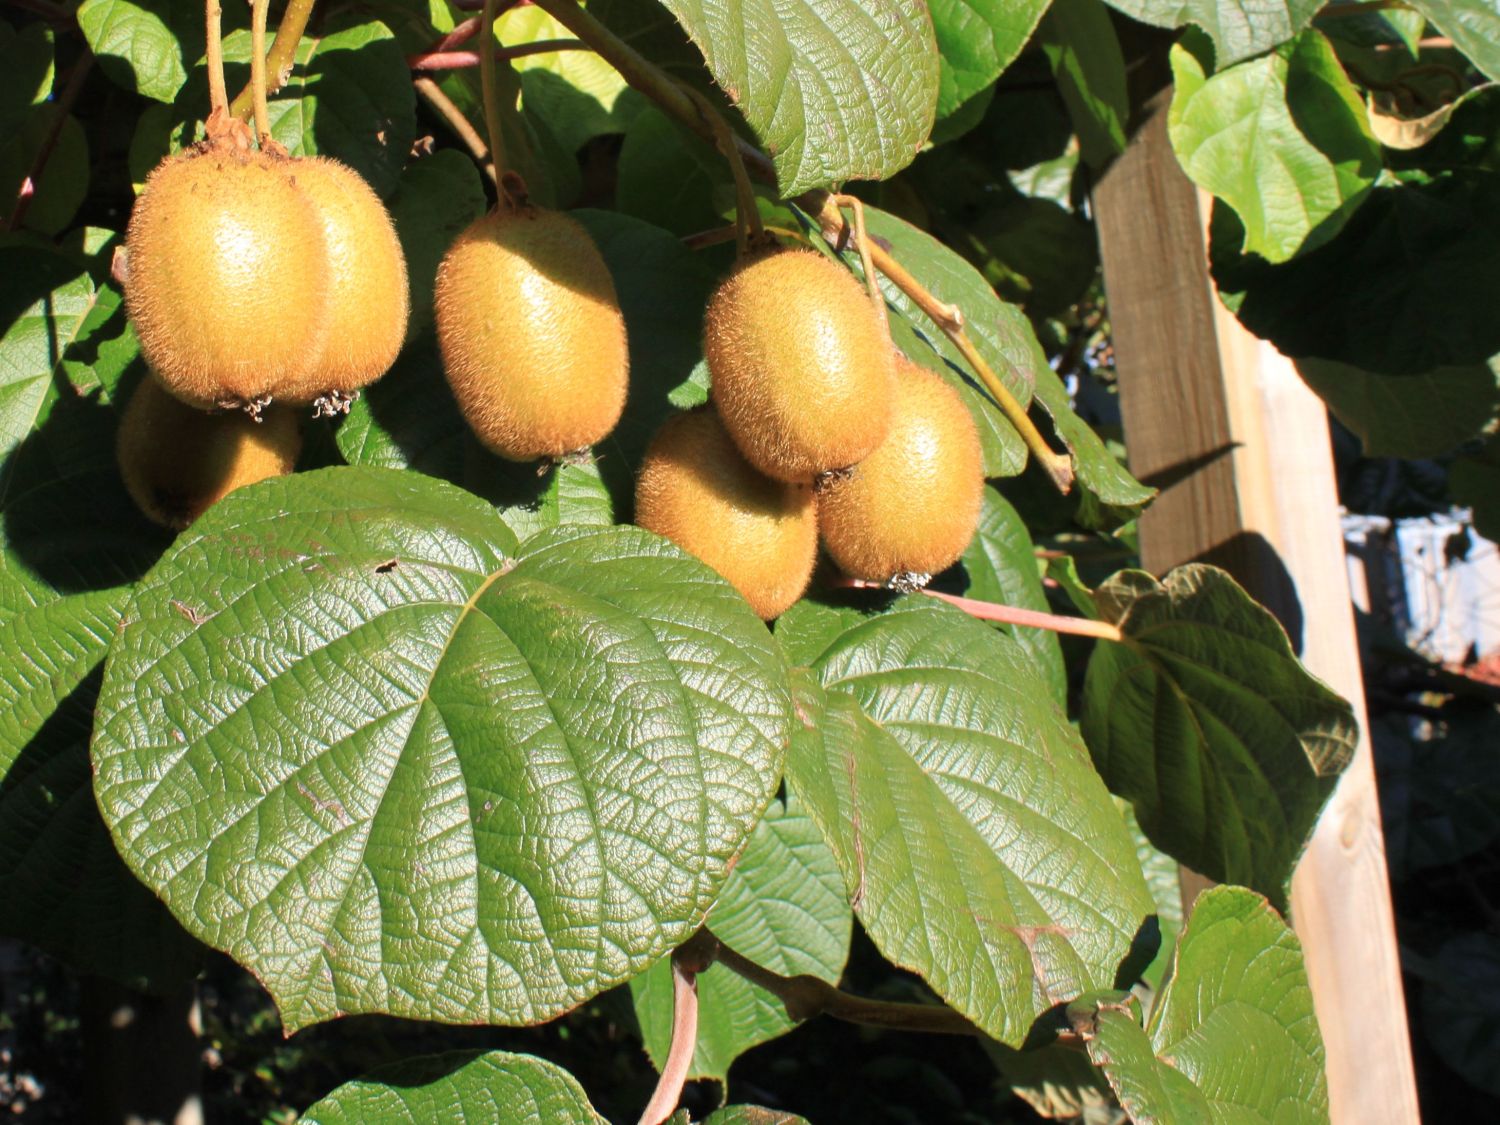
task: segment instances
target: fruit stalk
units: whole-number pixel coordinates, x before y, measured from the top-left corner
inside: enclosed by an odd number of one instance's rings
[[[483,106],[499,204],[513,209],[516,205],[505,185],[505,152],[502,134],[498,80],[494,47],[494,28],[497,12],[498,0],[485,0],[480,33],[481,47],[479,52]]]
[[[265,58],[267,77],[267,94],[273,94],[282,88],[289,78],[295,59],[295,53],[313,10],[315,0],[289,0],[270,49]],[[248,122],[253,112],[254,85],[252,80],[239,92],[229,107],[230,115]]]
[[[878,313],[887,341],[890,339],[888,314],[883,294],[880,289],[877,275],[872,259],[864,221],[863,203],[858,197],[850,195],[831,195],[836,207],[848,207],[854,215],[854,229],[856,241],[856,250],[860,254],[862,266],[870,298]]]
[[[1008,391],[978,353],[964,331],[961,311],[939,301],[874,241],[870,249],[874,267],[887,276],[941,328],[966,359],[1059,492],[1065,494],[1072,489],[1074,474],[1071,458],[1052,449],[1016,398]],[[677,82],[572,0],[533,0],[535,4],[584,41],[617,70],[629,85],[652,99],[658,106],[711,142],[715,140],[708,123],[703,120],[694,101]],[[793,201],[817,217],[826,231],[838,231],[844,220],[828,192],[813,189]],[[776,184],[774,167],[767,155],[736,136],[737,148],[748,170],[765,183]]]
[[[269,0],[253,0],[251,33],[252,39],[251,72],[255,129],[258,144],[264,150],[270,139],[270,131],[266,81],[265,40]]]
[[[696,105],[701,116],[710,129],[716,146],[730,167],[736,189],[736,219],[735,226],[738,256],[743,257],[751,244],[758,247],[765,242],[765,234],[755,194],[737,144],[737,138],[725,119],[705,96],[685,84],[681,85]]]
[[[222,9],[219,0],[205,0],[205,56],[209,87],[210,115],[228,113],[228,101],[223,62],[221,22]]]

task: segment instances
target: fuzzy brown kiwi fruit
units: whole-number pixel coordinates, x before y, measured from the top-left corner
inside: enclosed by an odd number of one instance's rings
[[[705,409],[677,416],[664,424],[650,443],[637,479],[635,523],[666,537],[716,570],[744,596],[758,615],[769,621],[797,601],[808,584],[818,550],[816,502],[809,486],[777,481],[760,474],[742,457],[715,412]]]
[[[116,438],[116,458],[127,490],[143,512],[155,522],[174,529],[184,529],[207,508],[237,488],[291,472],[302,445],[298,421],[291,409],[274,407],[262,412],[259,423],[239,411],[207,415],[186,405],[165,390],[156,379],[148,376],[135,389],[122,415]]]
[[[882,441],[890,426],[895,374],[888,334],[864,288],[842,267],[813,251],[783,249],[743,259],[713,294],[706,311],[704,338],[713,401],[741,452],[759,471],[784,481],[809,481],[823,472],[847,468],[869,455]]]
[[[315,205],[293,183],[288,159],[217,143],[167,158],[150,175],[128,221],[125,246],[125,301],[146,361],[169,391],[184,402],[203,408],[275,397],[304,377],[322,349],[328,323],[329,275],[322,225]]]
[[[973,420],[958,394],[937,375],[899,357],[894,418],[887,439],[847,477],[830,481],[818,495],[820,529],[827,552],[848,576],[884,582],[901,573],[936,574],[956,562],[971,541],[979,519],[983,490],[982,450]]]
[[[557,458],[601,441],[615,426],[623,409],[628,385],[628,356],[625,326],[610,273],[588,232],[569,215],[529,205],[499,208],[470,225],[451,246],[439,267],[435,290],[436,323],[446,376],[463,416],[483,444],[499,456],[516,461]]]
[[[312,202],[321,221],[328,266],[329,288],[326,329],[322,349],[303,377],[282,388],[279,399],[299,404],[331,395],[343,398],[381,377],[393,364],[404,340],[409,314],[408,279],[403,251],[386,208],[364,179],[350,168],[328,157],[294,160],[291,170],[296,187]]]

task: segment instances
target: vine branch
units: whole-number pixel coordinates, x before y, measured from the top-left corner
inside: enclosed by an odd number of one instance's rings
[[[964,328],[960,309],[939,301],[873,239],[869,248],[874,267],[889,278],[941,328],[974,371],[1060,493],[1068,493],[1075,479],[1071,458],[1052,449],[1019,402],[998,379],[974,347]],[[675,80],[629,45],[573,0],[534,0],[535,4],[585,42],[616,69],[628,84],[653,100],[662,109],[711,142],[715,141],[711,126],[699,116],[696,103]],[[845,226],[831,194],[815,189],[796,198],[795,203],[817,217],[826,235]],[[737,149],[748,171],[764,182],[776,184],[774,166],[765,154],[736,135]]]
[[[1045,629],[1053,632],[1102,639],[1120,643],[1125,643],[1125,633],[1113,623],[1088,618],[1064,616],[997,603],[993,603],[922,588],[918,593],[950,603],[976,619],[1021,626]],[[889,588],[882,583],[852,578],[843,578],[833,584],[856,589],[874,589],[889,592]]]
[[[266,85],[267,96],[278,92],[289,80],[295,60],[295,54],[313,10],[315,0],[289,0],[268,53],[265,57]],[[252,78],[229,105],[229,115],[248,122],[254,111],[254,82]]]
[[[490,157],[489,147],[459,107],[452,101],[432,79],[424,76],[412,79],[414,88],[444,121],[470,152],[492,181],[498,184],[498,173]]]
[[[984,1032],[953,1009],[941,1005],[870,1000],[845,992],[812,975],[783,976],[743,956],[705,931],[713,942],[715,961],[738,975],[781,999],[790,1018],[797,1022],[819,1015],[826,1015],[846,1022],[889,1029],[953,1035],[982,1036]]]

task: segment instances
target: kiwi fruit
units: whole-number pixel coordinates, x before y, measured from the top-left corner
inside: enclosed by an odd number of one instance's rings
[[[783,481],[806,482],[825,472],[851,467],[875,450],[889,430],[894,392],[894,363],[888,333],[865,289],[840,265],[813,251],[780,249],[744,258],[712,295],[705,316],[704,340],[713,400],[740,451],[759,471]]]
[[[350,393],[378,379],[392,366],[404,341],[409,313],[408,280],[404,254],[387,210],[363,178],[346,166],[325,156],[294,160],[291,171],[297,188],[311,200],[320,219],[327,258],[329,293],[323,346],[303,377],[280,389],[279,399],[300,404],[329,396],[347,403]]]
[[[829,555],[848,576],[883,582],[902,574],[930,575],[940,572],[958,560],[971,541],[979,520],[984,483],[981,445],[974,422],[959,395],[937,375],[900,356],[893,422],[886,440],[847,476],[829,481],[818,495],[820,532]]]
[[[483,445],[506,460],[521,461],[561,457],[596,443],[615,427],[625,404],[629,366],[625,326],[610,273],[590,235],[576,220],[559,212],[524,204],[499,208],[476,221],[460,234],[440,264],[435,287],[435,319],[446,376],[463,416]]]
[[[328,325],[329,277],[322,222],[312,200],[294,186],[289,158],[211,143],[166,159],[149,175],[128,223],[125,244],[125,302],[145,359],[167,390],[187,404],[205,408],[229,404],[259,404],[302,380],[322,350]]]
[[[635,492],[636,524],[666,537],[713,568],[743,595],[757,614],[766,621],[777,616],[798,600],[808,583],[816,557],[818,528],[815,499],[809,486],[773,480],[758,472],[744,459],[714,411],[703,409],[669,419],[651,440],[639,473]]]
[[[238,487],[291,472],[302,445],[297,419],[289,409],[273,407],[263,412],[258,421],[238,411],[206,415],[182,403],[149,375],[135,389],[122,415],[116,437],[116,457],[126,489],[143,512],[155,522],[177,530],[187,527],[206,509]]]

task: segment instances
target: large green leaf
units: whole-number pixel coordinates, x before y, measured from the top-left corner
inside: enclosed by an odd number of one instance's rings
[[[962,560],[969,581],[963,593],[973,598],[1044,612],[1050,609],[1041,580],[1033,542],[1019,513],[995,488],[986,485],[978,529]],[[1007,627],[1022,648],[1029,653],[1034,667],[1049,689],[1054,702],[1060,707],[1067,707],[1067,675],[1057,634],[1049,630],[1025,627]]]
[[[1500,5],[1494,0],[1412,0],[1412,6],[1452,40],[1455,46],[1492,80],[1500,80]]]
[[[1484,364],[1441,369],[1417,375],[1381,375],[1333,361],[1307,358],[1296,362],[1300,377],[1325,401],[1334,415],[1360,438],[1366,456],[1416,458],[1438,456],[1488,431],[1500,408],[1500,380],[1495,369]]]
[[[1116,9],[1145,23],[1164,28],[1175,28],[1190,24],[1199,26],[1212,37],[1218,67],[1223,68],[1264,52],[1289,40],[1309,24],[1313,16],[1323,5],[1322,0],[1269,0],[1265,3],[1250,4],[1242,0],[1106,0]]]
[[[683,236],[724,224],[723,218],[715,202],[716,187],[729,181],[728,168],[715,150],[652,106],[639,113],[626,129],[616,169],[615,206],[623,212]]]
[[[1314,357],[1344,362],[1374,373],[1415,374],[1441,367],[1480,364],[1500,351],[1500,319],[1489,315],[1490,295],[1500,291],[1500,174],[1468,173],[1442,177],[1431,182],[1376,187],[1335,239],[1281,266],[1237,252],[1244,233],[1232,211],[1215,206],[1211,255],[1221,297],[1248,328],[1292,358]]]
[[[940,59],[939,88],[936,113],[939,119],[947,118],[976,95],[990,87],[1017,56],[1032,34],[1047,7],[1047,0],[932,0],[930,7]]]
[[[129,0],[84,0],[77,10],[78,25],[105,72],[118,85],[160,102],[171,103],[185,82],[187,74],[179,32],[185,22],[182,17],[193,10],[192,4],[175,5],[169,0],[145,0],[141,4]],[[177,27],[170,26],[167,19],[175,15]]]
[[[592,50],[568,50],[518,57],[511,64],[522,77],[523,103],[527,111],[542,118],[563,147],[570,155],[595,135],[623,132],[633,109],[641,103],[634,97],[621,97],[629,87],[619,73]],[[572,38],[570,33],[539,7],[531,5],[512,8],[497,21],[497,36],[508,48],[543,40]]]
[[[61,107],[51,101],[28,108],[0,137],[0,198],[7,200],[7,211],[20,196],[45,145],[53,146],[40,175],[36,176],[21,228],[54,236],[68,227],[88,193],[90,168],[88,140],[78,119],[68,113],[58,124]]]
[[[836,984],[847,960],[852,918],[839,869],[815,825],[790,797],[785,806],[774,802],[752,836],[707,920],[718,938],[759,965],[786,976],[810,974]],[[746,1050],[781,1035],[795,1026],[778,999],[717,963],[697,978],[699,1005],[698,1041],[689,1076],[726,1081],[730,1065]],[[645,1047],[658,1068],[664,1065],[671,1042],[673,991],[669,958],[630,982]]]
[[[1171,64],[1175,82],[1168,127],[1173,148],[1190,179],[1235,209],[1245,229],[1244,249],[1274,264],[1327,240],[1341,228],[1370,191],[1381,169],[1380,146],[1371,133],[1363,106],[1326,38],[1317,30],[1309,30],[1270,54],[1215,71],[1182,43],[1171,48]]]
[[[407,338],[414,338],[432,324],[432,306],[437,268],[444,254],[462,230],[486,212],[487,201],[477,166],[466,154],[452,149],[443,149],[410,164],[402,171],[396,192],[387,202],[407,263],[411,297],[411,314]]]
[[[1132,1120],[1170,1125],[1314,1125],[1329,1120],[1323,1049],[1299,944],[1294,934],[1258,895],[1237,887],[1215,887],[1199,897],[1177,948],[1171,977],[1157,999],[1145,1030],[1126,1011],[1100,1010],[1095,1030],[1086,1036],[1091,1057],[1103,1069]]]
[[[531,1056],[495,1051],[483,1053],[463,1051],[403,1061],[342,1085],[309,1108],[298,1120],[305,1125],[450,1125],[481,1121],[496,1125],[604,1125],[604,1119],[594,1111],[576,1079],[557,1065]]]
[[[909,164],[932,128],[938,88],[938,60],[931,19],[924,5],[899,0],[663,0],[701,51],[714,78],[735,102],[775,162],[780,191],[787,196],[853,179],[881,179]]]
[[[55,76],[53,31],[44,21],[29,22],[17,33],[8,22],[0,21],[0,132],[8,132],[32,107],[45,101],[51,93]]]
[[[1141,826],[1153,843],[1193,869],[1219,881],[1250,886],[1285,907],[1293,867],[1340,772],[1352,754],[1357,734],[1351,706],[1301,667],[1280,624],[1218,568],[1195,563],[1175,569],[1162,583],[1141,571],[1121,571],[1095,592],[1103,616],[1123,629],[1124,643],[1101,643],[1088,662],[1080,725],[1097,767],[1112,790],[1132,801]]]
[[[1096,168],[1125,150],[1130,109],[1124,57],[1109,14],[1100,0],[1054,0],[1039,28],[1039,40],[1051,66],[1078,137],[1083,158]]]
[[[831,845],[859,920],[888,960],[921,974],[944,1000],[997,1039],[1018,1046],[1039,1014],[1090,989],[1114,984],[1134,949],[1152,907],[1130,839],[1076,734],[1031,666],[1031,658],[1013,639],[931,599],[908,596],[888,612],[855,625],[827,645],[797,689],[801,728],[788,755],[787,780]]]
[[[288,1029],[354,1012],[375,1011],[450,1022],[530,1023],[548,1019],[643,970],[697,928],[774,789],[791,717],[784,663],[771,637],[729,585],[665,541],[633,528],[562,528],[530,539],[523,550],[487,504],[451,486],[412,473],[342,467],[264,482],[236,493],[199,520],[139,584],[106,668],[93,747],[98,800],[125,860],[196,935],[247,965],[274,994]]]

